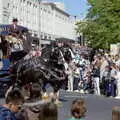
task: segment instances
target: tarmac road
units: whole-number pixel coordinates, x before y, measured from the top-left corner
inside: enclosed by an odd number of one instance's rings
[[[111,120],[112,118],[112,107],[115,106],[120,106],[120,99],[108,98],[106,98],[102,96],[98,96],[87,94],[83,94],[71,92],[67,92],[62,90],[60,93],[60,99],[62,102],[62,103],[59,108],[58,111],[59,115],[58,113],[58,120],[66,120],[71,117],[70,114],[70,107],[73,100],[77,98],[84,98],[87,105],[88,111],[86,116],[86,120]],[[3,104],[4,103],[4,99],[0,99],[0,104]]]
[[[73,100],[77,98],[84,98],[87,105],[88,111],[86,115],[86,120],[111,120],[112,118],[112,107],[115,106],[120,106],[120,98],[119,100],[114,98],[106,98],[102,96],[98,96],[87,94],[86,95],[84,94],[69,92],[61,91],[60,95],[63,102],[62,104],[63,104],[59,109],[59,119],[57,120],[68,120],[66,119],[70,118],[70,107]]]

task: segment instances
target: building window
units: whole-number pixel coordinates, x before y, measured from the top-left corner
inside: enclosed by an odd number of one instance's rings
[[[48,9],[48,13],[51,14],[51,13]]]
[[[47,36],[45,34],[45,39],[47,39]]]
[[[51,40],[51,36],[49,36],[49,40]]]
[[[44,8],[45,13],[46,11],[46,9]]]
[[[8,6],[9,9],[10,4],[8,3],[7,7]]]
[[[43,35],[40,35],[41,39],[43,39]]]
[[[30,4],[29,2],[30,6],[32,5],[31,1]]]

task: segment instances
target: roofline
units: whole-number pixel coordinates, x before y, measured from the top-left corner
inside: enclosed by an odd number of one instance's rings
[[[69,17],[71,15],[69,14],[63,10],[59,8],[58,8],[56,4],[52,2],[41,2],[41,4],[47,5],[51,5],[53,7],[57,10],[61,12],[67,16]]]

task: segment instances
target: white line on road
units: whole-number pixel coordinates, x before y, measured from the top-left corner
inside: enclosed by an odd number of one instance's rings
[[[78,98],[82,97],[87,98],[89,96],[85,96],[81,95],[80,97],[80,95],[78,96],[73,95],[75,96],[69,96],[65,95],[64,97],[71,98]]]

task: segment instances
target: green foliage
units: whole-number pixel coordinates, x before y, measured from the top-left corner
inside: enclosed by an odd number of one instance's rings
[[[116,43],[120,42],[120,0],[88,0],[88,2],[90,6],[88,14],[87,13],[86,21],[83,22],[83,21],[76,24],[76,30],[79,34],[81,31],[88,41],[88,45],[94,48],[103,48],[108,49],[111,43]]]

